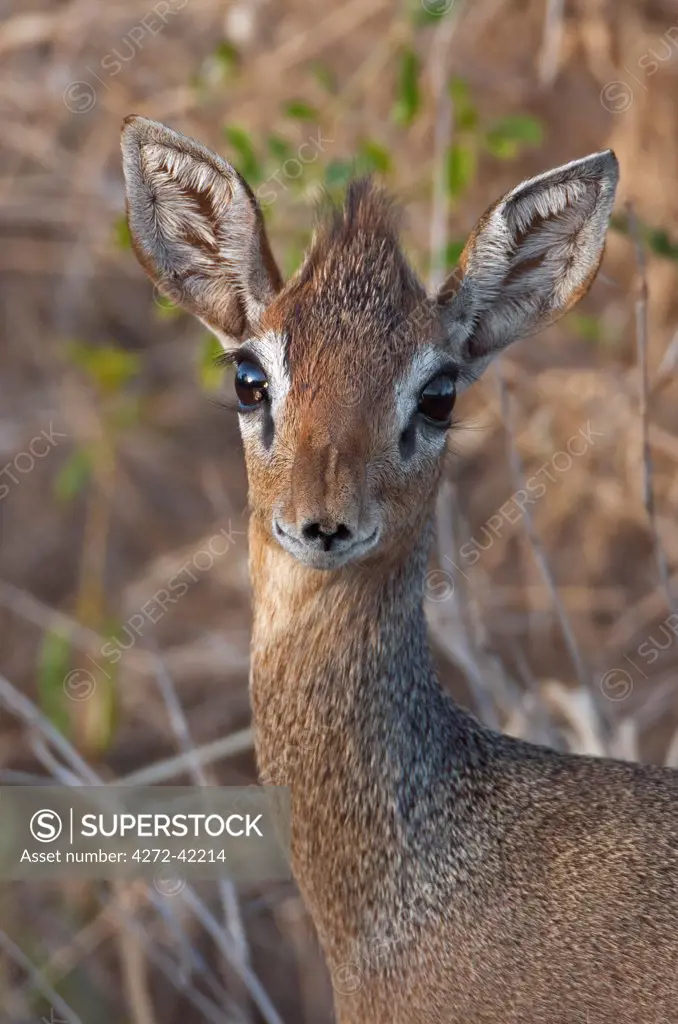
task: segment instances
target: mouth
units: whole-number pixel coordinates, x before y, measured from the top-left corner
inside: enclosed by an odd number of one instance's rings
[[[364,557],[376,546],[379,538],[379,526],[375,528],[367,537],[359,538],[347,545],[332,550],[322,550],[314,548],[296,538],[283,529],[277,519],[273,521],[273,531],[275,538],[283,549],[304,565],[320,570],[328,570],[337,569],[350,562],[354,562]]]

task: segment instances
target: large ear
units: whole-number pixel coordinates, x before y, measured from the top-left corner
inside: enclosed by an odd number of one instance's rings
[[[252,191],[231,165],[199,143],[156,122],[133,115],[125,120],[122,133],[123,166],[126,185],[128,221],[134,247],[141,264],[163,293],[195,314],[225,342],[240,341],[255,326],[264,310],[281,286],[281,279],[266,237],[261,212]]]
[[[602,258],[607,227],[618,179],[618,165],[614,152],[608,150],[568,164],[524,182],[488,209],[465,246],[457,270],[447,279],[438,296],[446,337],[468,380],[477,378],[490,360],[513,341],[537,331],[562,316],[587,292],[595,277]]]

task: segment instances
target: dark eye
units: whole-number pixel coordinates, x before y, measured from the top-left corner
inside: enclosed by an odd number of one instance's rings
[[[437,424],[444,425],[449,424],[451,414],[455,403],[456,392],[454,381],[448,375],[439,375],[429,382],[420,394],[417,411],[427,419]]]
[[[251,361],[244,360],[238,364],[235,376],[235,389],[239,404],[240,411],[250,411],[260,405],[267,399],[268,383],[265,373],[260,366]]]

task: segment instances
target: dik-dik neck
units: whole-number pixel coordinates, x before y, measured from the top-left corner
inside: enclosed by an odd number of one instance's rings
[[[347,566],[343,571],[324,573],[299,565],[253,522],[250,533],[254,615],[251,686],[259,767],[263,781],[291,786],[292,797],[293,868],[329,954],[339,958],[347,944],[381,927],[380,918],[393,913],[407,883],[407,871],[426,872],[426,828],[432,805],[444,787],[436,784],[449,777],[457,733],[466,728],[465,717],[442,693],[432,667],[422,602],[427,559],[427,530],[407,557],[388,569]]]

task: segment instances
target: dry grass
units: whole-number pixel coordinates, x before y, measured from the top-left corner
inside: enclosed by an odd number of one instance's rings
[[[255,141],[282,130],[293,149],[320,129],[325,148],[296,186],[283,178],[269,213],[274,248],[291,263],[309,227],[308,207],[327,162],[352,158],[364,136],[379,141],[394,158],[388,182],[407,202],[407,242],[416,264],[435,281],[442,271],[430,250],[464,235],[487,204],[521,177],[596,149],[613,146],[623,167],[619,210],[633,202],[632,236],[612,232],[601,276],[578,313],[511,352],[467,400],[441,503],[437,576],[432,576],[428,609],[444,682],[488,721],[523,736],[578,750],[678,764],[678,647],[671,625],[678,592],[676,352],[676,263],[645,246],[636,223],[654,225],[678,240],[677,15],[669,2],[457,0],[449,17],[415,30],[405,6],[353,0],[322,8],[303,0],[222,4],[212,0],[169,0],[164,25],[134,0],[15,4],[0,26],[0,102],[5,128],[0,145],[0,292],[4,325],[0,462],[6,467],[44,431],[63,435],[3,492],[0,600],[3,782],[22,782],[45,775],[73,785],[96,778],[234,784],[254,781],[247,695],[248,607],[243,474],[235,421],[201,389],[196,368],[199,331],[186,317],[163,318],[132,255],[113,240],[123,201],[118,149],[119,123],[128,112],[147,113],[224,150],[223,124],[245,125]],[[293,886],[188,890],[172,907],[141,886],[70,885],[4,885],[0,967],[2,1021],[55,1019],[166,1024],[211,1021],[330,1021],[331,992],[311,930]],[[458,128],[445,85],[451,72],[466,81],[482,119],[529,111],[545,125],[544,143],[507,162],[484,157],[462,204],[445,195],[442,160]],[[233,541],[121,658],[116,678],[107,679],[101,651],[114,623],[126,623],[223,528]],[[71,668],[94,672],[89,700],[65,700],[69,739],[54,731],[35,652],[54,628],[71,636]],[[139,371],[125,386],[104,396],[65,348],[75,338],[93,347],[114,344],[139,357]],[[422,58],[422,110],[406,130],[389,121],[399,47],[410,41]],[[90,477],[69,502],[57,499],[54,488],[75,450],[93,452]],[[297,98],[319,109],[319,121],[282,121],[281,103]],[[215,50],[224,38],[237,45],[240,68],[223,76]],[[513,498],[539,472],[546,491],[521,513]],[[335,74],[337,89],[330,95],[308,68],[318,59]],[[572,437],[581,455],[565,456]]]

